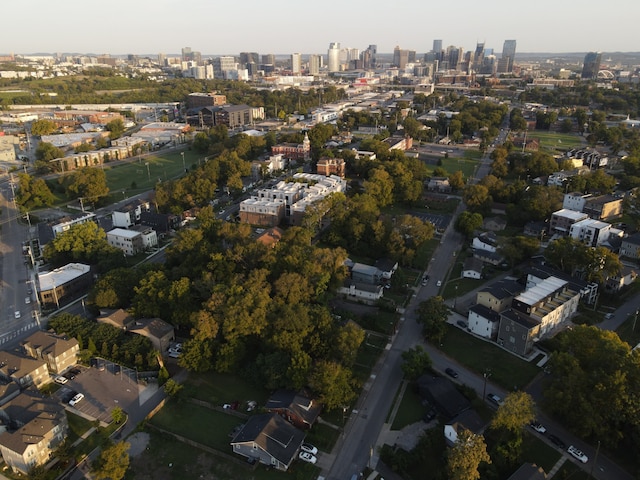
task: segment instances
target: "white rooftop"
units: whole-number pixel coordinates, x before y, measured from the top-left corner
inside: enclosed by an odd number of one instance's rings
[[[553,276],[550,276],[531,288],[518,295],[515,299],[516,301],[520,301],[528,305],[533,305],[551,295],[564,286],[568,284],[568,282]]]
[[[44,291],[51,290],[55,287],[65,284],[78,277],[82,276],[90,271],[90,266],[88,265],[77,263],[71,263],[49,272],[42,272],[38,273],[38,279],[40,287],[40,291]]]
[[[568,209],[562,209],[555,212],[553,212],[553,215],[559,216],[576,220],[580,220],[586,217],[587,215],[581,212],[576,211]]]
[[[140,232],[137,231],[120,228],[115,228],[106,233],[108,234],[106,235],[114,235],[125,238],[134,238],[140,235]]]

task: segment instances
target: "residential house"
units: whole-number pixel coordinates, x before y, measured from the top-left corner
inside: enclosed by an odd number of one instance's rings
[[[534,343],[550,335],[553,331],[566,322],[576,313],[580,297],[580,292],[572,289],[572,285],[568,281],[552,276],[536,283],[519,295],[513,300],[511,308],[501,313],[501,318],[498,332],[497,343],[512,352],[522,356],[528,355],[533,347]]]
[[[58,335],[51,332],[37,331],[25,339],[22,344],[28,356],[45,361],[50,372],[56,374],[62,373],[76,364],[79,351],[79,342],[74,338],[69,338],[63,335]]]
[[[523,286],[514,280],[505,279],[494,282],[476,293],[476,304],[481,305],[495,312],[500,312],[510,307],[513,300],[523,289]]]
[[[619,253],[620,256],[635,260],[640,259],[640,233],[634,233],[634,234],[627,236],[623,238],[620,246]]]
[[[128,256],[133,256],[158,245],[157,233],[152,228],[141,226],[137,229],[135,226],[129,229],[115,228],[107,233],[107,240],[110,245],[120,249]]]
[[[265,160],[259,160],[252,162],[251,169],[252,178],[257,180],[265,177],[266,176],[285,169],[287,165],[287,161],[282,154],[268,156],[270,157]]]
[[[274,248],[281,239],[284,234],[283,230],[277,227],[269,228],[257,237],[256,241],[261,243],[270,248]]]
[[[126,331],[134,324],[135,320],[133,316],[130,313],[123,309],[119,309],[115,310],[101,310],[100,315],[96,319],[98,323],[104,323]]]
[[[604,288],[608,292],[619,292],[623,287],[631,285],[636,279],[638,275],[636,270],[632,267],[623,264],[621,272],[617,275],[608,277],[606,280]]]
[[[428,190],[443,193],[449,193],[452,189],[450,185],[448,177],[431,177],[428,182],[427,187]]]
[[[485,426],[485,422],[478,414],[475,410],[470,409],[462,412],[444,424],[444,432],[445,440],[448,446],[453,446],[458,439],[458,436],[462,430],[467,430],[475,434],[481,434],[484,430]]]
[[[589,218],[573,223],[569,230],[569,236],[575,240],[579,241],[590,247],[597,247],[608,241],[612,228],[611,224]]]
[[[472,244],[472,248],[487,251],[493,253],[497,252],[498,243],[497,238],[494,232],[484,232],[474,237]]]
[[[539,467],[534,464],[526,463],[518,468],[507,480],[545,480],[547,476],[542,467]]]
[[[381,285],[359,282],[347,278],[344,281],[342,286],[338,288],[337,293],[347,298],[357,301],[361,301],[368,304],[374,304],[383,297],[384,287]]]
[[[173,326],[159,318],[144,318],[142,319],[136,319],[129,327],[128,331],[132,333],[144,336],[149,339],[156,350],[163,353],[167,351],[172,341],[175,341],[175,334]]]
[[[14,398],[21,393],[21,389],[19,385],[14,382],[1,381],[0,384],[0,407],[6,403]]]
[[[452,382],[445,378],[424,374],[417,381],[419,395],[421,399],[428,402],[433,405],[446,420],[451,419],[470,408],[470,403],[456,388]]]
[[[374,265],[379,271],[382,279],[390,280],[395,272],[397,271],[398,267],[398,262],[390,259],[391,258],[383,258],[376,260]]]
[[[85,223],[89,221],[96,221],[96,216],[94,213],[84,212],[80,214],[67,216],[55,220],[42,222],[38,223],[38,236],[39,244],[43,246],[47,244],[61,233],[65,232],[75,225]]]
[[[150,210],[150,203],[145,200],[137,200],[115,208],[111,215],[114,228],[115,227],[126,229],[136,224],[140,223],[142,212],[146,212]]]
[[[240,222],[255,225],[267,227],[274,227],[280,224],[284,218],[287,204],[284,199],[275,198],[271,199],[265,198],[263,199],[253,197],[240,202],[239,213]]]
[[[271,466],[279,470],[286,471],[296,457],[306,434],[298,429],[276,414],[271,413],[251,416],[238,433],[232,438],[231,445],[234,453],[256,460],[263,464]]]
[[[462,278],[480,279],[482,276],[483,263],[480,259],[473,257],[468,257],[464,262],[462,273]]]
[[[580,293],[581,300],[590,305],[594,303],[598,295],[598,284],[594,282],[590,283],[584,280],[579,279],[541,263],[530,265],[525,272],[527,274],[526,289],[530,288],[550,277],[554,277],[559,278],[568,282],[569,288]]]
[[[38,283],[38,291],[39,301],[43,308],[50,308],[54,307],[59,308],[60,304],[67,300],[88,290],[92,282],[92,278],[91,269],[89,265],[77,263],[71,263],[48,272],[44,271],[37,273]]]
[[[278,390],[268,399],[265,405],[265,409],[272,413],[276,413],[298,428],[303,429],[309,429],[316,421],[322,409],[322,404],[308,397],[305,392],[297,392],[290,390]]]
[[[555,235],[566,236],[569,235],[571,226],[575,223],[588,218],[588,215],[584,213],[568,209],[562,209],[552,213],[549,225],[549,235]]]
[[[495,216],[493,217],[488,217],[484,219],[482,227],[486,230],[494,232],[501,231],[505,229],[507,225],[507,220],[503,217]]]
[[[413,139],[409,136],[395,136],[395,135],[382,140],[389,146],[389,150],[394,150],[396,149],[405,151],[412,148],[413,143]]]
[[[45,360],[31,358],[13,353],[8,351],[0,351],[0,378],[6,382],[14,382],[23,388],[33,385],[38,388],[50,382],[51,380]]]
[[[494,252],[481,249],[473,249],[473,257],[478,259],[485,263],[496,266],[502,264],[504,261],[504,256],[496,251]]]
[[[375,285],[379,284],[382,278],[382,272],[375,266],[359,263],[355,262],[350,269],[351,277],[354,282],[364,283],[366,284]]]
[[[345,173],[345,167],[346,165],[344,160],[340,158],[321,158],[318,162],[316,167],[317,169],[317,174],[328,176],[332,175],[336,175],[344,179]]]
[[[179,227],[181,219],[179,215],[159,213],[148,211],[142,211],[140,215],[140,225],[152,228],[160,237]]]
[[[590,194],[583,194],[579,192],[566,193],[563,200],[563,209],[568,209],[587,214],[588,217],[597,220],[608,220],[620,216],[623,212],[622,199],[611,195],[606,195],[594,196]]]
[[[0,436],[0,452],[6,464],[17,474],[29,475],[34,467],[46,464],[54,450],[66,439],[69,429],[64,407],[52,397],[45,397],[33,389],[28,389],[4,405],[0,412],[0,418],[3,424]]]
[[[479,336],[490,339],[496,339],[500,322],[500,316],[498,312],[490,309],[483,305],[476,304],[469,308],[468,317],[468,327],[471,332]]]

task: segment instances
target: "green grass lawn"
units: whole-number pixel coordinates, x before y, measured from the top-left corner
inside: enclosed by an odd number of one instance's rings
[[[640,343],[640,318],[636,319],[634,315],[630,315],[623,323],[616,331],[616,332],[621,339],[629,344],[632,348]]]
[[[69,434],[66,440],[70,443],[73,443],[93,426],[92,422],[80,416],[67,411],[66,413],[69,426]]]
[[[399,430],[408,425],[421,421],[426,409],[422,404],[421,400],[417,392],[414,390],[413,385],[409,384],[405,390],[403,397],[392,423],[391,430]]]
[[[160,181],[165,181],[181,177],[184,173],[182,158],[180,152],[172,152],[161,156],[149,155],[135,161],[110,167],[107,162],[104,169],[107,179],[107,183],[111,192],[115,195],[124,191],[124,196],[131,196],[154,188],[155,184]],[[203,160],[203,155],[198,156],[194,151],[184,151],[185,165],[188,170]],[[116,200],[122,200],[122,198],[116,196]]]
[[[540,145],[541,149],[552,150],[564,150],[579,147],[585,145],[585,139],[577,134],[552,132],[537,130],[536,131],[527,133],[530,138],[536,138],[540,139]]]
[[[441,158],[442,166],[440,167],[450,174],[461,170],[463,175],[466,178],[472,177],[477,166],[480,155],[476,158],[472,157],[471,155],[467,156],[467,151],[463,157],[457,157]],[[431,173],[434,169],[430,169]]]
[[[314,480],[320,471],[317,467],[297,461],[293,462],[292,466],[286,474],[275,470],[268,470],[261,465],[253,470],[221,457],[214,456],[177,440],[173,437],[159,432],[151,428],[145,430],[150,436],[150,441],[147,449],[138,457],[133,458],[124,480],[151,479],[159,478],[174,480],[189,480],[203,478],[257,480],[281,480],[285,475],[292,480]]]
[[[515,388],[522,390],[540,372],[539,368],[503,350],[491,342],[485,342],[465,333],[458,328],[449,325],[440,350],[454,358],[467,368],[479,374],[483,374],[486,368],[491,371],[490,382],[497,384],[509,391]]]
[[[174,400],[169,402],[151,419],[150,423],[170,432],[175,433],[207,446],[226,453],[231,453],[229,433],[236,427],[244,423],[243,419],[227,414],[196,405],[186,401]]]
[[[339,437],[342,431],[327,425],[316,423],[308,432],[304,440],[315,446],[321,451],[330,453]],[[342,415],[341,410],[339,415]]]
[[[196,398],[210,403],[216,405],[220,405],[234,401],[239,401],[242,409],[243,403],[250,400],[255,400],[260,405],[264,405],[269,396],[269,392],[266,389],[257,387],[248,381],[237,375],[208,372],[205,374],[192,373],[190,373],[183,392],[183,396]]]

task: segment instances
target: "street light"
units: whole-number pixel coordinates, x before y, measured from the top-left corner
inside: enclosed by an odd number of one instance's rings
[[[181,155],[183,164],[183,168],[186,173],[186,167],[185,163],[184,152],[181,152]]]
[[[483,385],[483,401],[485,397],[486,399],[486,389],[487,379],[491,376],[491,372],[490,369],[486,368],[483,373],[484,382]]]
[[[150,183],[150,171],[149,162],[145,162],[146,168],[147,166],[148,176],[148,180]]]

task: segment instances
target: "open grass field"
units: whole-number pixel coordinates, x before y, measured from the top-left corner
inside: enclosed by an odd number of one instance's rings
[[[485,342],[465,333],[457,327],[448,326],[441,350],[449,356],[454,358],[470,370],[482,375],[487,368],[491,373],[489,381],[501,386],[510,392],[515,388],[522,390],[540,372],[540,368],[533,364],[508,353],[491,342]]]
[[[530,138],[540,138],[540,148],[546,150],[564,150],[579,147],[586,145],[586,142],[584,138],[576,134],[570,134],[553,132],[541,131],[537,130],[529,133]]]
[[[152,189],[156,183],[178,178],[184,174],[184,170],[181,152],[174,151],[161,156],[151,155],[141,157],[135,161],[110,167],[106,163],[105,172],[109,188],[112,193],[125,192],[128,197]],[[204,161],[204,157],[191,151],[184,151],[184,164],[187,169]]]
[[[478,164],[479,158],[468,158],[466,154],[471,152],[465,152],[465,157],[458,157],[442,158],[442,165],[441,167],[449,173],[453,173],[457,171],[462,171],[463,176],[466,178],[472,177]],[[429,171],[432,172],[433,168]]]
[[[207,374],[190,373],[189,377],[189,381],[184,384],[184,396],[190,397],[205,401],[215,405],[221,405],[225,403],[230,403],[234,401],[239,401],[242,409],[243,402],[253,400],[263,405],[269,397],[269,392],[265,389],[257,387],[237,375],[208,372]]]

